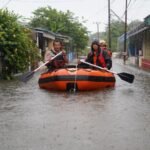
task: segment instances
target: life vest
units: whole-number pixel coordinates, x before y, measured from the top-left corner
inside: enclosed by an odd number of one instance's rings
[[[60,55],[58,56],[48,64],[48,67],[51,69],[55,69],[62,68],[65,64],[65,63],[64,59],[62,55]],[[51,50],[50,49],[50,53],[51,57],[54,57],[57,53],[55,51]]]
[[[102,50],[106,51],[109,57],[111,58],[112,56],[112,52],[105,47],[101,47]]]
[[[103,50],[101,50],[101,51],[96,53],[96,58],[97,56],[96,61],[94,61],[94,57],[95,57],[93,52],[90,52],[88,58],[90,62],[90,63],[100,66],[104,68],[106,67],[106,64],[105,59],[103,55]]]
[[[111,51],[107,49],[107,51],[106,49],[107,53],[110,57],[111,59],[112,55],[112,52]]]

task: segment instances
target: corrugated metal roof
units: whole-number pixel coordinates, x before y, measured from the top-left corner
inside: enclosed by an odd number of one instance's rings
[[[150,27],[143,27],[145,28],[141,28],[141,29],[134,32],[130,34],[129,32],[128,37],[130,37],[137,34],[142,32],[148,29]]]

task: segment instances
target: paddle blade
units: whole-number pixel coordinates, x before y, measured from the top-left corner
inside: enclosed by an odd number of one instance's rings
[[[22,75],[20,79],[22,80],[20,81],[26,82],[33,77],[34,73],[34,71],[30,71],[32,72],[28,72],[23,75]]]
[[[133,83],[134,79],[134,75],[127,73],[123,73],[125,72],[121,73],[116,74],[123,80],[129,83]]]

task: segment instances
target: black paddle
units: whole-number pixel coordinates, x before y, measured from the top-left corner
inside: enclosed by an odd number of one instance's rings
[[[103,68],[99,66],[83,61],[85,60],[80,60],[80,62],[81,62],[88,65],[93,66],[93,67],[101,69],[111,73],[114,74],[118,75],[121,79],[129,83],[133,83],[134,79],[134,75],[127,73],[123,72],[121,73],[117,73],[109,70],[105,68]]]
[[[62,52],[59,53],[53,57],[52,58],[50,61],[47,61],[43,64],[34,70],[32,71],[30,71],[22,75],[20,79],[22,80],[20,81],[26,82],[33,77],[34,73],[38,71],[39,69],[47,64],[51,61],[53,60],[58,56],[62,54]]]

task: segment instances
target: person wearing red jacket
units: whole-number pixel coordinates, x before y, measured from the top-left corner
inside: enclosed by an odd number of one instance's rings
[[[100,48],[105,51],[106,51],[109,56],[112,57],[112,54],[111,49],[110,51],[107,47],[107,45],[106,41],[102,40],[100,40]]]
[[[112,62],[110,57],[107,53],[107,52],[101,49],[100,46],[99,42],[96,40],[94,40],[91,45],[91,50],[88,55],[85,61],[93,64],[104,68],[111,69],[112,65]]]

